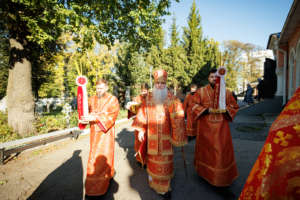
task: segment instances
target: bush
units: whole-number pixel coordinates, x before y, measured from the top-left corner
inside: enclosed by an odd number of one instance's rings
[[[127,118],[127,112],[129,112],[125,109],[120,109],[117,119],[117,120]]]
[[[60,113],[61,114],[49,114],[42,116],[37,117],[35,124],[36,130],[39,133],[37,134],[42,134],[66,128],[65,119],[64,120],[64,115]]]
[[[36,134],[33,133],[28,135],[27,137],[35,135],[38,135],[48,133],[53,131],[62,130],[68,128],[67,121],[66,123],[65,115],[61,112],[54,111],[49,113],[44,113],[44,114],[36,117],[35,126],[36,130]],[[0,111],[0,143],[14,140],[22,138],[9,127],[7,123],[7,114],[5,113],[1,113]],[[78,115],[77,111],[71,113],[70,118],[70,127],[76,127],[78,124]],[[117,120],[125,118],[127,118],[127,110],[123,109],[120,109],[119,114],[117,118]]]
[[[74,112],[72,112],[70,118],[70,127],[74,127],[78,126],[78,112],[76,111]]]
[[[7,114],[5,113],[0,112],[0,141],[1,143],[4,142],[19,139],[21,138],[18,134],[14,132],[12,128],[9,127],[7,123],[8,123],[7,118]]]

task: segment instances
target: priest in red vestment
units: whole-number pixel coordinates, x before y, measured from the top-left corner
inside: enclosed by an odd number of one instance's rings
[[[149,87],[147,83],[143,83],[142,85],[141,83],[141,91],[139,95],[133,98],[133,101],[128,102],[126,106],[127,110],[128,108],[128,113],[130,113],[128,118],[134,117],[137,113],[138,109],[140,108],[143,101],[145,101],[145,99],[148,93]],[[135,155],[137,162],[141,163],[142,167],[145,163],[144,160],[141,156],[138,151],[140,147],[141,143],[138,139],[138,132],[136,129],[134,132],[135,136],[134,147],[134,149],[136,153]]]
[[[196,84],[192,84],[190,87],[190,93],[187,94],[184,100],[183,106],[186,117],[187,122],[186,125],[186,134],[189,136],[196,136],[196,127],[197,123],[194,121],[194,117],[193,113],[191,109],[192,109],[191,105],[192,101],[192,98],[195,93],[197,89],[197,85]]]
[[[198,89],[194,95],[192,101],[192,111],[197,122],[197,132],[195,150],[194,165],[197,173],[212,185],[220,187],[225,186],[229,186],[238,176],[237,168],[234,156],[234,151],[230,131],[229,122],[232,121],[237,112],[239,107],[231,92],[225,88],[224,101],[223,101],[225,109],[218,109],[220,95],[219,97],[218,93],[219,85],[216,85],[216,69],[212,69],[209,74],[208,78],[209,84]]]
[[[108,93],[108,85],[106,81],[102,79],[96,82],[96,96],[90,97],[88,102],[89,108],[89,115],[85,116],[82,116],[80,123],[86,124],[89,123],[90,125],[90,149],[87,167],[87,172],[85,184],[85,194],[88,196],[100,196],[105,194],[108,188],[110,180],[114,174],[114,155],[115,133],[115,122],[119,112],[119,105],[118,101],[116,97]]]
[[[300,87],[299,87],[276,119],[272,124],[268,136],[262,149],[248,177],[241,194],[239,200],[300,200]]]
[[[180,100],[169,92],[166,87],[167,76],[167,72],[163,70],[157,70],[153,73],[155,85],[152,92],[147,95],[146,99],[142,104],[137,114],[136,119],[132,126],[140,132],[138,136],[140,141],[147,139],[147,155],[146,160],[148,177],[150,187],[158,193],[169,197],[171,188],[170,186],[172,178],[174,174],[173,157],[173,146],[184,146],[187,142],[187,138],[185,135],[185,126],[183,106]]]

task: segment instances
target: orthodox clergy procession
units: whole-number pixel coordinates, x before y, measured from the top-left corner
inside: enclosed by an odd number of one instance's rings
[[[164,199],[171,199],[171,181],[175,174],[174,157],[174,147],[182,147],[183,159],[185,159],[183,147],[188,143],[187,136],[196,136],[196,141],[194,155],[194,166],[197,174],[213,186],[220,187],[230,186],[238,175],[230,131],[229,122],[233,120],[239,107],[231,91],[227,90],[225,83],[226,67],[209,70],[207,85],[196,90],[197,85],[191,85],[191,93],[185,99],[184,104],[167,89],[168,72],[163,69],[156,69],[153,74],[154,87],[150,92],[147,84],[143,83],[140,88],[141,93],[125,105],[128,110],[128,118],[133,118],[132,128],[134,129],[134,150],[136,159],[141,167],[145,166],[148,176],[148,186]],[[89,97],[88,104],[88,111],[79,111],[79,125],[90,124],[90,148],[85,185],[85,199],[100,198],[107,192],[110,180],[114,175],[114,155],[115,121],[119,111],[119,104],[117,98],[108,93],[108,82],[101,78],[96,84],[96,96]],[[83,90],[83,94],[79,96],[78,108],[85,108],[86,88],[80,89],[87,84],[78,84],[78,91]],[[84,78],[80,76],[77,82],[86,83]],[[189,125],[185,121],[185,109],[189,120]],[[191,130],[188,134],[187,127]]]
[[[120,0],[96,1],[70,0],[58,1],[2,0],[0,9],[0,200],[212,200],[300,200],[300,0],[245,1],[149,0]]]

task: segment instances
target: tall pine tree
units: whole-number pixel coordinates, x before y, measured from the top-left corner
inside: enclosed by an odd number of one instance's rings
[[[161,68],[166,68],[165,63],[163,63],[163,59],[161,59],[165,56],[164,43],[164,31],[161,26],[157,33],[157,43],[151,46],[151,47],[145,56],[146,56],[146,62],[149,67],[152,66],[153,70]]]
[[[174,16],[173,21],[171,28],[171,44],[169,48],[165,51],[165,55],[163,58],[163,62],[166,64],[168,73],[168,83],[174,87],[174,90],[185,88],[189,83],[189,79],[188,74],[185,70],[185,67],[188,66],[188,61],[185,52],[183,48],[179,43],[180,40],[178,34],[175,17]]]
[[[187,57],[189,62],[188,66],[186,66],[186,70],[188,74],[189,79],[198,84],[199,84],[200,80],[203,79],[201,70],[205,63],[204,52],[205,54],[205,43],[203,39],[203,36],[201,22],[201,17],[196,7],[195,1],[193,1],[193,2],[189,16],[188,21],[188,27],[184,27],[183,36],[183,46],[186,52]]]

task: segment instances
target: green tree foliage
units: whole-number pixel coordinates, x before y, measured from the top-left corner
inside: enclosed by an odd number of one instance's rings
[[[154,34],[161,24],[161,16],[168,14],[166,10],[170,5],[170,0],[148,1],[123,1],[119,0],[115,1],[75,1],[71,0],[61,1],[49,1],[43,0],[39,1],[21,0],[4,0],[1,2],[0,19],[0,27],[1,31],[9,33],[7,37],[10,42],[10,66],[12,70],[9,73],[7,93],[9,105],[8,106],[8,123],[14,130],[23,135],[34,131],[33,126],[34,118],[33,114],[34,106],[32,92],[32,71],[35,66],[35,61],[39,67],[40,61],[43,57],[47,62],[53,53],[60,51],[63,46],[59,44],[58,40],[62,33],[71,33],[74,37],[74,41],[83,41],[81,47],[77,50],[82,51],[90,48],[92,42],[95,38],[100,44],[106,44],[109,46],[117,40],[124,41],[133,41],[136,47],[142,46],[149,47],[156,41]],[[87,27],[86,31],[81,34],[78,34],[83,27]],[[22,73],[22,81],[19,80]],[[41,78],[36,80],[43,81]]]
[[[178,29],[177,31],[176,19],[174,15],[172,22],[171,29],[171,43],[170,47],[175,47],[179,46],[179,40],[180,42],[179,36]]]
[[[218,42],[217,42],[212,39],[204,39],[202,44],[203,46],[203,54],[204,64],[193,79],[193,82],[196,83],[201,86],[205,85],[208,83],[208,79],[209,71],[213,68],[217,68],[221,65],[220,60],[220,55],[219,46]]]
[[[243,84],[243,88],[245,88],[247,83],[254,81],[262,75],[259,72],[257,62],[260,60],[252,54],[259,49],[255,45],[234,40],[228,40],[230,41],[225,41],[223,45],[224,49],[223,58],[224,65],[227,69],[226,84],[231,90],[238,91],[237,87],[239,82]]]
[[[116,76],[114,79],[118,86],[119,87],[115,87],[116,93],[118,93],[119,100],[123,106],[125,100],[125,92],[126,88],[130,88],[131,92],[131,96],[135,96],[139,92],[139,88],[140,84],[145,82],[151,85],[150,80],[150,68],[152,67],[153,70],[160,68],[166,69],[166,63],[163,63],[163,58],[165,57],[164,40],[164,32],[161,27],[155,32],[155,37],[157,37],[156,43],[152,45],[149,49],[136,49],[133,43],[123,43],[118,50],[117,57],[117,61],[114,68]]]
[[[146,54],[146,61],[147,65],[152,66],[153,70],[161,68],[165,68],[164,63],[163,65],[162,59],[164,56],[165,51],[164,50],[164,34],[165,34],[164,30],[160,27],[159,31],[157,33],[157,38],[158,36],[157,43],[153,44],[149,50]]]
[[[226,82],[227,87],[234,91],[237,91],[237,79],[242,73],[241,74],[242,66],[242,59],[241,61],[242,55],[242,51],[243,43],[240,42],[235,40],[231,40],[229,41],[225,41],[223,45],[224,47],[224,52],[222,57],[224,65],[227,69]]]
[[[177,89],[181,89],[187,87],[189,83],[188,80],[189,82],[188,72],[185,70],[189,63],[183,47],[179,44],[180,38],[179,40],[178,33],[176,24],[176,20],[177,19],[173,18],[173,22],[171,28],[171,44],[169,48],[165,50],[165,55],[162,60],[163,60],[163,63],[167,66],[166,68],[168,72],[168,82],[174,89],[174,91],[177,91]]]
[[[5,34],[4,33],[0,33],[0,99],[1,99],[6,95],[7,83],[8,79],[9,61],[9,42],[5,36]]]
[[[186,51],[189,58],[189,62],[193,65],[199,64],[195,62],[201,58],[196,55],[200,56],[200,53],[201,47],[200,43],[202,39],[202,34],[201,17],[196,7],[195,0],[192,5],[190,13],[188,19],[188,27],[184,27],[183,30],[183,45]],[[198,72],[196,70],[198,69],[194,69],[194,73]]]
[[[101,45],[94,40],[92,48],[85,51],[76,51],[81,46],[78,43],[70,42],[65,49],[55,56],[55,62],[49,64],[49,68],[53,69],[54,77],[47,82],[44,82],[43,86],[39,92],[40,96],[45,97],[57,96],[58,97],[73,97],[77,94],[76,78],[79,74],[87,76],[89,81],[87,87],[89,95],[95,95],[95,84],[98,78],[102,78],[106,75],[111,74],[111,70],[116,62],[116,51],[119,44],[117,43],[109,48],[105,45]],[[62,38],[66,44],[69,41],[73,41],[71,36],[69,34],[65,34]]]
[[[64,71],[65,59],[64,55],[58,54],[53,57],[54,62],[44,66],[51,69],[53,75],[49,77],[49,79],[42,84],[40,90],[39,88],[38,96],[42,98],[49,97],[60,97],[64,96],[65,87],[64,86]]]
[[[200,86],[207,84],[207,80],[208,74],[211,68],[218,67],[220,63],[219,60],[219,44],[211,39],[204,38],[201,23],[201,17],[194,1],[192,5],[188,19],[188,27],[184,27],[183,32],[183,39],[182,44],[185,50],[188,61],[188,65],[185,65],[185,70],[187,73],[186,79],[188,84],[194,83]]]
[[[139,52],[133,48],[131,44],[127,43],[123,43],[119,48],[117,52],[117,60],[113,70],[115,75],[114,82],[116,83],[114,88],[116,93],[119,98],[120,103],[123,105],[125,102],[125,92],[126,88],[130,88],[131,92],[131,96],[136,96],[139,89],[139,85],[144,82],[148,82],[149,78],[149,66],[146,64],[144,54]]]

